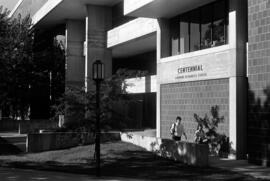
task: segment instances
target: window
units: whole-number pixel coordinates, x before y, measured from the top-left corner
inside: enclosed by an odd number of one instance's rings
[[[198,10],[192,11],[190,14],[190,36],[191,34],[190,39],[190,52],[195,51],[200,49],[200,13],[199,8]]]
[[[226,28],[227,30],[226,23],[226,9],[222,8],[226,6],[225,1],[221,1],[220,3],[215,3],[214,6],[213,24],[213,45],[215,46],[222,45],[226,43]],[[224,9],[223,11],[221,10]]]
[[[179,28],[179,23],[177,18],[176,18],[172,20],[171,23],[170,30],[171,28],[171,54],[174,55],[180,54],[179,53],[179,30],[180,26]]]
[[[203,7],[201,10],[201,49],[210,48],[212,45],[212,5],[210,5]]]
[[[227,0],[220,0],[215,2],[186,13],[175,17],[171,21],[171,50],[172,55],[181,54],[185,53],[213,47],[223,45],[227,43],[227,34],[228,28],[227,24],[228,19]]]
[[[180,54],[184,53],[189,52],[189,19],[188,15],[184,15],[186,16],[182,16],[180,20]]]

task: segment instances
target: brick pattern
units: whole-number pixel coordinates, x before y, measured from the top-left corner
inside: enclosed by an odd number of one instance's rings
[[[193,116],[195,113],[202,117],[206,114],[210,115],[210,110],[211,106],[218,105],[220,108],[220,115],[225,117],[225,122],[219,125],[218,132],[223,133],[229,136],[229,79],[219,79],[215,80],[211,80],[190,82],[170,84],[161,85],[161,138],[171,138],[169,130],[172,123],[178,115],[182,117],[182,119],[189,141],[194,141],[194,135],[197,125]]]
[[[248,140],[248,144],[249,162],[255,163],[266,166],[270,164],[270,94],[270,0],[248,0],[248,30],[249,36],[248,67],[249,89],[249,99]]]

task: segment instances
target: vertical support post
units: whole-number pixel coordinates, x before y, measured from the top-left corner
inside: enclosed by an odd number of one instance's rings
[[[99,97],[100,89],[100,81],[98,80],[96,80],[96,132],[95,145],[96,161],[96,176],[99,177],[100,175],[100,107],[99,103],[100,103]]]

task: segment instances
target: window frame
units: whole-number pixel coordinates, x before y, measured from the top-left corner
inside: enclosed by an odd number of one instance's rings
[[[200,16],[199,33],[199,50],[194,50],[197,51],[214,47],[220,46],[222,45],[213,46],[213,39],[214,17],[214,8],[216,3],[220,3],[224,2],[224,16],[223,18],[225,23],[224,24],[224,29],[223,31],[225,40],[223,45],[228,44],[229,39],[228,34],[228,27],[229,23],[228,19],[229,13],[229,1],[227,0],[220,0],[213,2],[200,7],[194,9],[176,16],[170,19],[170,40],[171,38],[170,46],[170,50],[171,56],[188,53],[190,52],[194,52],[195,51],[191,51],[191,20],[190,15],[195,11],[199,11]],[[211,7],[211,47],[205,48],[202,49],[202,9],[208,6]],[[188,47],[189,47],[187,52],[181,53],[181,45],[180,41],[181,29],[180,21],[182,16],[188,16],[188,41],[189,43]],[[174,24],[172,24],[176,22],[179,27],[178,30],[178,41],[177,54],[173,54],[172,47],[172,32],[176,32],[174,31],[176,30],[172,31],[172,27],[173,27],[177,26]]]

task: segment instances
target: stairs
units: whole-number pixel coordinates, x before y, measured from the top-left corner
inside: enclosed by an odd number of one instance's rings
[[[0,155],[3,154],[17,154],[21,153],[26,152],[26,135],[21,135],[16,134],[12,135],[8,135],[0,136]]]

